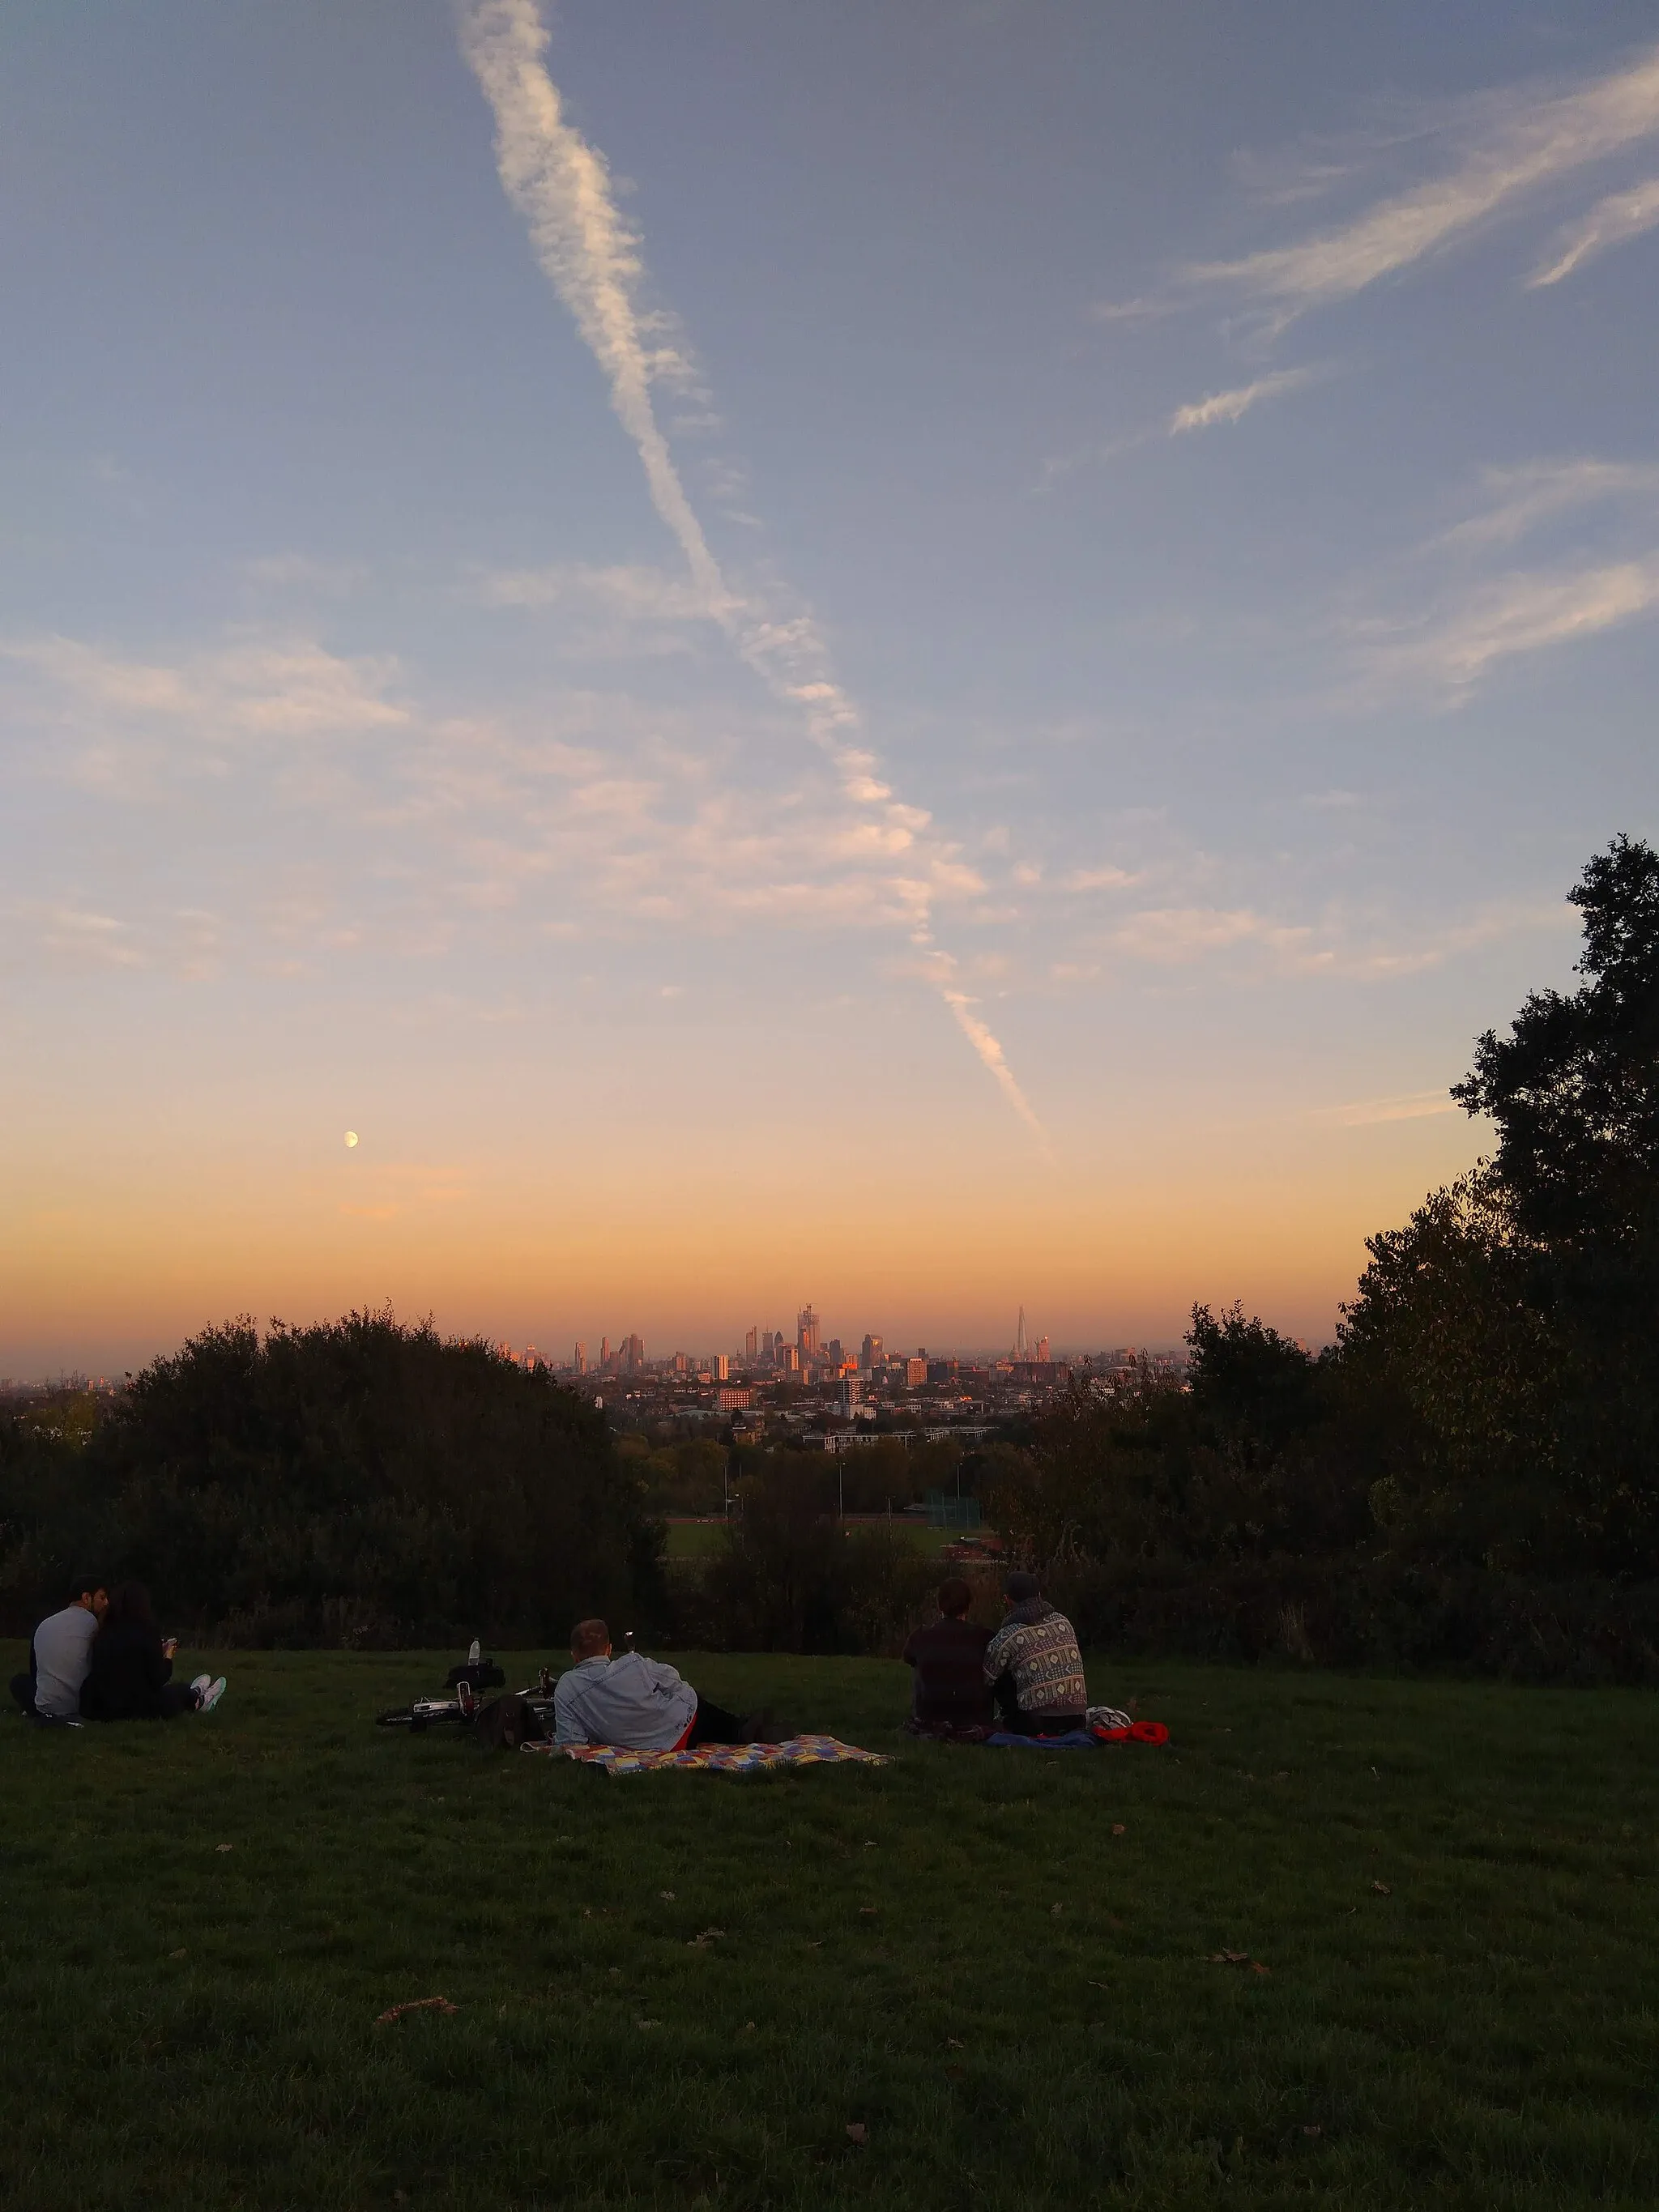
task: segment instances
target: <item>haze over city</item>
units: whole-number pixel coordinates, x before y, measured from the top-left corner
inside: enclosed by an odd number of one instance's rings
[[[304,1321],[371,1304],[569,1359],[578,1340],[714,1352],[815,1307],[828,1340],[1006,1350],[1020,1312],[1055,1350],[1176,1341],[1193,1300],[1231,1301],[1322,1342],[1376,1232],[1474,1161],[1487,1139],[1446,1094],[1530,988],[1566,983],[1578,944],[1567,887],[1615,831],[1652,835],[1659,487],[1652,402],[1659,220],[1659,52],[1646,9],[1185,7],[614,8],[507,0],[137,10],[90,4],[9,14],[0,82],[3,451],[0,1371],[128,1369],[232,1312]]]

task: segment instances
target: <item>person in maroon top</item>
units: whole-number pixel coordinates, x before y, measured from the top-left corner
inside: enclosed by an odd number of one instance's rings
[[[965,1580],[952,1577],[941,1584],[937,1594],[940,1618],[911,1635],[901,1656],[914,1669],[913,1711],[908,1726],[914,1733],[929,1733],[958,1728],[989,1726],[992,1719],[991,1695],[983,1680],[983,1657],[992,1632],[966,1620],[973,1594]]]

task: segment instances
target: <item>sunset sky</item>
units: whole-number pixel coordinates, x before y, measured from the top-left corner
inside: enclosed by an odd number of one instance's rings
[[[0,20],[0,1372],[129,1367],[232,1311],[305,1320],[373,1303],[546,1351],[639,1329],[650,1353],[725,1346],[813,1301],[829,1334],[963,1346],[1008,1342],[1018,1308],[1059,1346],[1174,1340],[1193,1299],[1231,1300],[1322,1340],[1375,1232],[1477,1158],[1483,1133],[1447,1100],[1477,1034],[1572,968],[1574,876],[1616,831],[1655,832],[1659,523],[1659,50],[1650,5],[1007,0],[531,3],[531,0],[155,0],[142,9],[80,0]]]

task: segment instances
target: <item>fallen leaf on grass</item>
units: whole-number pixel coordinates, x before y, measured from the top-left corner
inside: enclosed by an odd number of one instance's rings
[[[1391,1895],[1391,1889],[1389,1884],[1375,1879],[1370,1884],[1371,1892],[1384,1897]]]
[[[1261,1962],[1253,1960],[1248,1953],[1233,1950],[1224,1950],[1209,1955],[1209,1962],[1242,1967],[1248,1966],[1254,1973],[1265,1976],[1270,1974],[1271,1969]]]
[[[1320,2136],[1322,2131],[1321,2126],[1317,2124],[1304,2125],[1301,2130],[1304,2136],[1311,2138]]]
[[[965,2049],[965,2043],[961,2039],[951,2037],[947,2039],[947,2048],[952,2050],[961,2050]]]
[[[635,2021],[636,2029],[642,2031],[653,2030],[660,2027],[661,2023],[658,2021],[641,2019]]]
[[[746,2033],[756,2031],[756,2022],[751,2020],[745,2022],[743,2032]]]
[[[862,2146],[867,2142],[867,2130],[865,2124],[860,2123],[850,2123],[847,2124],[845,2132],[850,2142],[858,2146]]]
[[[222,1854],[230,1852],[234,1848],[233,1844],[228,1842],[220,1844],[216,1846],[216,1850]]]
[[[1115,1823],[1111,1826],[1110,1832],[1113,1837],[1120,1837],[1126,1833],[1126,1825],[1122,1823]]]
[[[378,2025],[393,2023],[406,2013],[425,2009],[436,2009],[446,2014],[455,2014],[460,2008],[441,1995],[422,2000],[410,2001],[392,2006],[378,2017],[374,2024]]]
[[[187,1954],[187,1949],[181,1948],[172,1952],[169,1955],[173,1960],[179,1960],[185,1958]]]
[[[860,1908],[860,1917],[877,1917],[879,1909],[872,1905]]]
[[[703,1929],[697,1936],[689,1940],[687,1948],[706,1948],[714,1942],[723,1937],[725,1931],[713,1927]]]
[[[817,1949],[823,1947],[823,1939],[808,1940],[806,1948]]]
[[[1261,1961],[1251,1960],[1251,1971],[1258,1975],[1266,1976],[1270,1975],[1272,1970]]]
[[[675,1901],[676,1893],[671,1890],[664,1890],[659,1893],[659,1896],[663,1901]]]
[[[1051,1906],[1051,1917],[1060,1917],[1063,1911],[1063,1905],[1057,1902]]]

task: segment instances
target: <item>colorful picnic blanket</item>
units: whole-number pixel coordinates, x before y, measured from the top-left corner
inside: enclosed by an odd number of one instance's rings
[[[799,1735],[778,1743],[708,1744],[684,1751],[648,1752],[605,1746],[556,1746],[550,1742],[527,1742],[520,1747],[524,1752],[566,1757],[577,1762],[603,1766],[611,1775],[627,1775],[662,1768],[682,1768],[722,1772],[747,1772],[769,1768],[837,1763],[887,1764],[887,1758],[826,1735]]]

